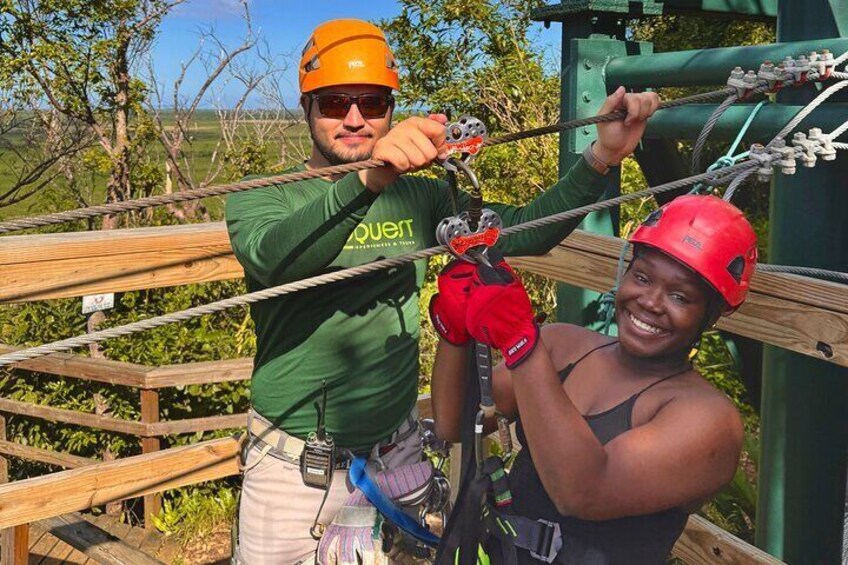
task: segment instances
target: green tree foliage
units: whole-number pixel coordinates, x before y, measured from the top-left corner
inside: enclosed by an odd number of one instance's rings
[[[0,23],[0,75],[30,90],[36,90],[51,108],[89,130],[109,160],[108,201],[122,200],[130,197],[132,161],[140,156],[146,147],[134,142],[135,115],[145,94],[145,85],[132,74],[139,58],[151,45],[162,17],[181,0],[108,0],[93,2],[86,0],[1,0],[2,16]]]

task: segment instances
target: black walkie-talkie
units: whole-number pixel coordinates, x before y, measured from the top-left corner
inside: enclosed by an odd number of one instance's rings
[[[325,490],[329,489],[332,480],[336,454],[336,448],[332,436],[326,432],[325,423],[325,418],[327,398],[326,380],[322,384],[322,401],[320,406],[316,399],[315,406],[318,413],[318,424],[315,432],[310,432],[307,437],[300,461],[300,470],[304,484],[311,487]]]

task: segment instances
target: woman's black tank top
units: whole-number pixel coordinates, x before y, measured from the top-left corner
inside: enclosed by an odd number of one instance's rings
[[[589,521],[559,514],[544,488],[533,464],[520,419],[516,431],[518,439],[524,447],[518,454],[509,475],[510,488],[513,495],[513,512],[533,519],[543,519],[560,523],[564,546],[554,562],[571,565],[646,565],[663,564],[684,528],[688,517],[687,513],[680,509],[672,509],[652,514],[601,521]],[[676,373],[651,384],[608,411],[583,417],[603,445],[632,428],[632,411],[636,401],[647,389],[682,373]],[[560,379],[564,382],[576,365],[593,352],[616,342],[612,342],[592,349],[560,372]],[[539,563],[525,550],[519,550],[519,563]]]

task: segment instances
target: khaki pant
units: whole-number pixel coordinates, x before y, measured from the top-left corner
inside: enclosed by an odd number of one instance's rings
[[[310,561],[316,553],[318,542],[309,534],[326,491],[304,486],[298,466],[268,454],[262,455],[262,449],[254,445],[248,450],[239,511],[239,536],[235,562],[239,565],[287,565]],[[353,491],[347,480],[347,470],[337,470],[318,519],[319,524],[328,525]],[[421,461],[422,453],[420,435],[413,433],[400,442],[381,459],[387,470]]]

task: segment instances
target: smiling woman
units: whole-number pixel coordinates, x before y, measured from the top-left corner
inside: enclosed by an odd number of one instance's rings
[[[744,300],[756,262],[756,236],[741,211],[717,197],[683,196],[657,210],[633,233],[634,259],[622,280],[616,298],[619,339],[567,324],[552,324],[538,331],[523,286],[505,262],[496,267],[497,277],[488,268],[454,263],[439,279],[440,292],[449,293],[454,309],[464,309],[468,334],[501,350],[507,362],[494,370],[494,395],[498,413],[518,420],[517,433],[522,446],[507,480],[513,501],[486,510],[518,533],[516,538],[491,529],[487,549],[492,557],[516,551],[518,563],[540,563],[538,556],[555,556],[555,563],[603,564],[663,564],[685,525],[689,513],[708,500],[732,478],[738,462],[743,434],[741,420],[733,404],[694,370],[688,358],[691,347],[721,315],[732,313]],[[444,439],[457,440],[463,396],[466,349],[440,341],[431,387],[437,431]],[[548,544],[529,543],[551,524],[556,524]],[[449,284],[464,277],[465,285]]]

